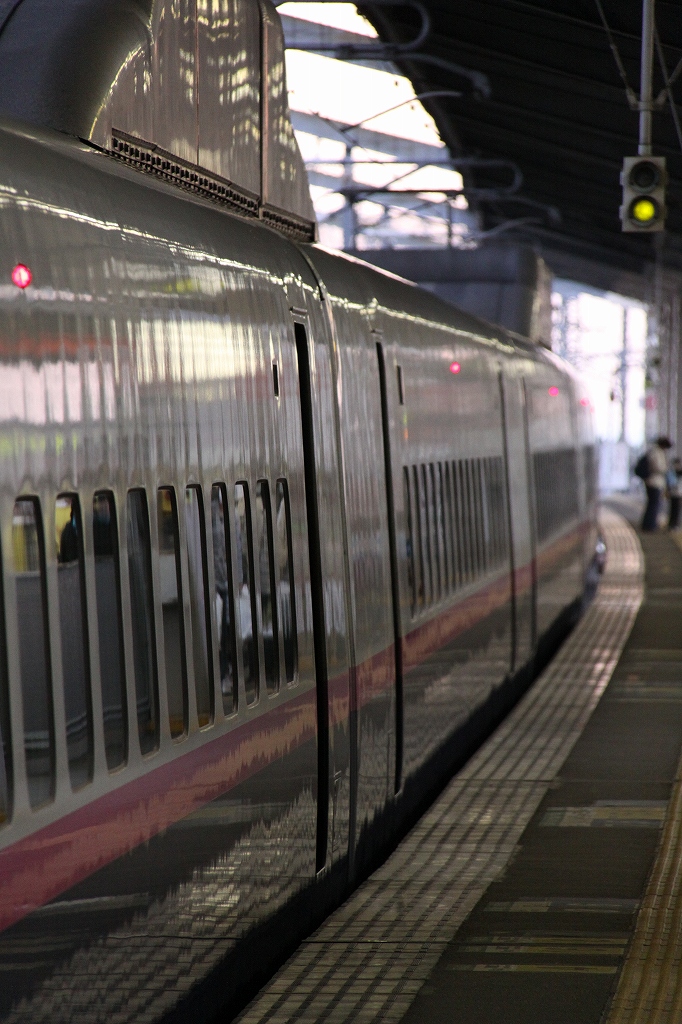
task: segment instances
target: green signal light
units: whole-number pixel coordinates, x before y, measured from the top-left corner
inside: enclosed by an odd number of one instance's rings
[[[632,202],[629,212],[631,220],[636,224],[644,226],[651,224],[657,220],[659,216],[659,209],[658,205],[653,199],[642,196]]]

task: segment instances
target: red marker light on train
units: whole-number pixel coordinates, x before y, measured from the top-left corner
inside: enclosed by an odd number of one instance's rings
[[[23,290],[31,284],[32,278],[32,274],[29,268],[25,265],[20,263],[14,267],[11,274],[11,278],[14,285]]]
[[[449,367],[450,372],[454,374],[459,374],[461,370],[461,366],[459,362],[453,361]]]
[[[580,402],[581,406],[585,407],[589,406],[590,403],[588,398],[584,397],[580,399]]]
[[[548,390],[548,394],[553,397],[556,397],[559,393],[559,388],[556,386],[551,386]]]

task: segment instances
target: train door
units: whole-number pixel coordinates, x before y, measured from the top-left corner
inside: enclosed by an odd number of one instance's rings
[[[299,377],[299,389],[303,446],[307,528],[309,551],[310,581],[317,705],[318,758],[316,868],[319,873],[326,865],[329,815],[329,792],[330,770],[329,747],[329,684],[321,552],[321,543],[314,433],[313,401],[310,358],[306,327],[297,321],[294,325]]]
[[[536,590],[535,539],[528,423],[525,385],[521,377],[503,372],[500,377],[503,401],[505,440],[505,454],[507,465],[511,544],[514,605],[514,640],[512,670],[517,671],[530,661],[535,647],[535,594]]]
[[[379,373],[385,484],[387,507],[390,563],[393,636],[393,647],[395,667],[395,771],[394,789],[397,794],[402,786],[403,735],[403,667],[402,642],[400,628],[400,603],[393,481],[393,476],[385,357],[382,342],[377,340],[376,345]]]

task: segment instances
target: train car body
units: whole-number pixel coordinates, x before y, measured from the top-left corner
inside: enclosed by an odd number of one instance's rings
[[[503,715],[580,609],[595,548],[594,445],[588,401],[572,371],[549,353],[476,319],[400,279],[314,245],[302,167],[285,129],[286,94],[273,10],[260,0],[260,18],[238,0],[233,20],[246,40],[260,36],[259,66],[275,68],[257,104],[258,80],[222,151],[212,118],[183,107],[173,135],[173,104],[156,95],[148,142],[134,136],[137,87],[170,61],[169,38],[205,56],[208,83],[228,20],[211,26],[208,8],[195,35],[181,18],[170,35],[163,0],[121,6],[121,23],[106,22],[117,5],[63,3],[56,14],[59,31],[41,37],[51,56],[44,66],[26,63],[40,0],[24,0],[0,19],[0,107],[18,73],[34,103],[25,120],[0,120],[0,864],[1,1022],[187,1021],[235,1013],[286,952],[385,854],[436,789]],[[135,42],[98,106],[74,99],[62,124],[50,93],[50,74],[68,76],[68,54],[101,36],[111,61]],[[262,137],[262,159],[239,148],[243,126]],[[255,64],[240,48],[245,73]]]

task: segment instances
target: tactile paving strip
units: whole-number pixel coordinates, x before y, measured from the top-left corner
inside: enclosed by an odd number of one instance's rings
[[[660,850],[641,905],[633,937],[606,1024],[680,1024],[682,1020],[682,759],[678,765],[668,809]]]
[[[632,627],[643,596],[643,557],[634,530],[619,516],[605,509],[600,516],[609,552],[606,571],[594,601],[550,665],[499,728],[455,778],[385,864],[304,943],[238,1019],[241,1024],[340,1024],[346,1022],[391,1024],[400,1021],[445,948],[492,881],[506,867],[525,828],[582,731],[609,680]]]

